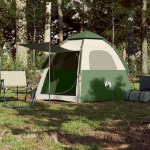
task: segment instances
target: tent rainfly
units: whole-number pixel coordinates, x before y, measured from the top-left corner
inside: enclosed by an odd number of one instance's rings
[[[75,102],[90,102],[110,100],[123,100],[126,91],[131,89],[131,85],[128,76],[128,72],[127,67],[123,59],[120,55],[118,51],[111,46],[105,38],[94,33],[88,31],[84,31],[68,38],[60,47],[52,44],[44,43],[34,44],[30,44],[22,45],[30,48],[39,50],[48,51],[50,45],[51,49],[51,52],[56,53],[51,56],[50,66],[48,68],[48,61],[45,62],[44,69],[42,76],[37,89],[36,96],[36,100],[49,99],[49,94],[51,100],[57,100]],[[49,91],[49,82],[50,84],[50,94]],[[49,69],[50,71],[50,77],[49,74]]]

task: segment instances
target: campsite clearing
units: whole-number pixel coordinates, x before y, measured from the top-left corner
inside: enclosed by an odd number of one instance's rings
[[[0,106],[0,149],[4,150],[4,149],[8,148],[10,150],[22,149],[26,150],[41,149],[47,150],[50,149],[59,150],[66,149],[85,150],[90,149],[88,150],[131,149],[137,149],[135,150],[148,149],[150,146],[149,140],[150,138],[150,114],[149,116],[150,107],[149,103],[138,103],[122,101],[108,101],[93,103],[82,103],[78,104],[74,103],[61,102],[35,101],[35,105],[31,108],[27,109],[12,109],[3,107],[3,102],[1,97]]]

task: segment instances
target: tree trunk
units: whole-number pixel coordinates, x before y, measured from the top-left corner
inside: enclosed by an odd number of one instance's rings
[[[148,70],[147,59],[147,19],[146,15],[147,9],[147,0],[143,0],[142,11],[142,25],[141,30],[142,30],[141,34],[142,32],[142,52],[141,50],[142,54],[141,57],[142,55],[142,73],[144,74],[148,74]]]
[[[126,60],[127,55],[126,50],[126,46],[127,48],[126,43],[123,43],[123,57],[125,62]]]
[[[47,2],[46,5],[46,16],[47,14],[45,26],[44,37],[44,42],[50,42],[51,40],[51,24],[50,26],[51,22],[51,2]],[[46,52],[44,53],[48,55],[49,53],[50,52]]]
[[[62,6],[62,0],[57,0],[58,4],[58,9],[59,23],[59,43],[62,43],[63,41],[63,19]]]
[[[26,0],[16,0],[16,40],[17,44],[23,44],[27,42],[27,25],[26,14],[25,10],[26,8]],[[19,60],[23,61],[23,63],[26,67],[27,65],[27,48],[23,47],[19,45],[17,47],[17,51]]]
[[[135,60],[134,45],[134,27],[133,29],[134,23],[134,16],[133,12],[130,12],[129,19],[128,17],[129,25],[130,28],[129,29],[128,44],[128,59],[127,57],[128,65],[129,69],[131,74],[135,76],[136,74],[136,70],[135,69],[136,67]]]
[[[133,29],[134,23],[134,16],[133,12],[130,12],[129,19],[128,17],[130,29],[128,30],[130,30],[129,33],[128,46],[128,52],[129,58],[135,57],[134,56],[134,27]]]
[[[111,6],[112,12],[112,44],[114,47],[114,43],[115,33],[115,26],[114,19],[115,21],[114,12],[114,3],[112,3],[112,8]]]

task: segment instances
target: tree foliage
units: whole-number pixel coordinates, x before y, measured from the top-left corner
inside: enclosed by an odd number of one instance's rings
[[[79,0],[81,1],[73,0],[62,0],[63,25],[63,35],[64,40],[69,36],[82,31],[83,30],[89,30],[94,32],[104,37],[112,43],[114,37],[114,43],[118,49],[119,48],[121,52],[128,49],[128,40],[130,29],[129,19],[129,15],[132,11],[134,14],[134,27],[133,25],[134,33],[134,47],[136,60],[135,61],[138,65],[142,63],[139,56],[137,56],[141,50],[141,36],[142,14],[142,0],[133,0],[129,2],[125,0],[104,0]],[[58,39],[56,38],[59,33],[58,7],[57,1],[55,0],[27,0],[26,12],[27,20],[27,43],[39,42],[43,42],[46,18],[48,17],[45,13],[46,2],[52,2],[51,23],[51,41],[56,44],[59,44]],[[0,22],[1,20],[0,29],[1,54],[5,51],[2,48],[4,44],[9,47],[7,49],[10,57],[11,51],[11,46],[15,43],[16,39],[15,35],[16,31],[16,24],[15,26],[16,14],[15,16],[16,7],[14,1],[10,0],[1,0],[0,3]],[[41,52],[39,50],[36,54],[36,59],[35,64],[36,69],[40,69],[40,67],[46,56]],[[150,28],[150,16],[148,15],[150,11],[150,2],[147,0],[147,27]],[[31,64],[33,65],[33,54],[31,49],[28,53],[28,61],[31,63],[27,66],[31,68]],[[148,38],[150,34],[149,31],[147,31]],[[148,55],[150,50],[148,46]]]

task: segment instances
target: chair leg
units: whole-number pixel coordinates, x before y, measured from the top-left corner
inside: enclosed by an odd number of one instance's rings
[[[1,94],[2,85],[0,81],[0,83],[0,96]]]
[[[17,94],[16,92],[17,96],[17,101],[18,99],[18,85],[17,88]]]
[[[27,93],[27,89],[26,91],[24,100],[26,103]]]
[[[31,92],[31,105],[34,105],[34,101],[35,97],[36,89],[32,89]]]
[[[5,88],[3,89],[4,95],[4,105],[6,105],[6,93]]]

